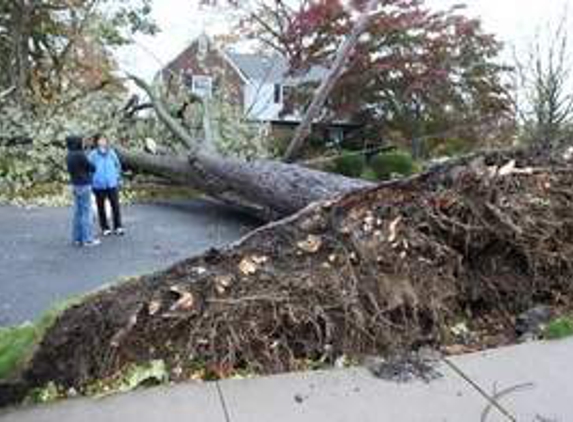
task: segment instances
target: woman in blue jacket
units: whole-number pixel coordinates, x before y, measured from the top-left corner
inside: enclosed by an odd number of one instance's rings
[[[96,143],[96,147],[89,155],[90,162],[94,165],[95,169],[92,184],[96,200],[100,225],[103,236],[109,236],[112,232],[109,227],[106,211],[106,201],[109,201],[112,210],[113,220],[113,229],[115,234],[119,235],[123,235],[125,231],[122,225],[121,214],[119,199],[119,190],[122,170],[120,161],[115,151],[109,144],[105,136],[98,134],[93,138]]]

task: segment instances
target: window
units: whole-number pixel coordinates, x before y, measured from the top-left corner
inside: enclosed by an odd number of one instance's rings
[[[212,94],[212,77],[208,76],[200,75],[193,75],[192,80],[192,92],[200,97],[207,98],[211,98]]]
[[[328,129],[328,139],[330,144],[336,146],[340,146],[344,140],[344,131],[342,128],[338,127],[332,127]]]
[[[274,102],[275,104],[279,104],[282,103],[282,86],[279,84],[275,84],[274,87]]]

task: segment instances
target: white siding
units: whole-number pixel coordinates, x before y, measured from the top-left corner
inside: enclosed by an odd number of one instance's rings
[[[283,107],[282,98],[282,94],[279,103],[275,103],[275,85],[271,83],[254,83],[256,84],[251,83],[244,85],[244,90],[245,112],[247,113],[247,117],[252,120],[265,121],[275,120],[279,118],[279,114]]]

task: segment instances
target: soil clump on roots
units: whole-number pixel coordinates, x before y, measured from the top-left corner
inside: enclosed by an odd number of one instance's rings
[[[112,377],[128,365],[160,359],[166,363],[172,379],[189,379],[199,365],[215,377],[224,377],[243,371],[266,374],[309,368],[309,363],[332,364],[343,356],[351,361],[372,355],[387,356],[428,346],[452,353],[496,346],[515,341],[515,319],[522,312],[541,303],[559,309],[569,306],[573,291],[573,170],[564,162],[535,157],[499,154],[473,157],[458,165],[449,165],[406,180],[391,182],[310,206],[289,218],[264,226],[233,245],[182,261],[166,270],[133,279],[97,293],[66,310],[49,329],[20,378],[28,390],[49,383],[81,391],[96,380]],[[462,323],[464,333],[452,329]]]

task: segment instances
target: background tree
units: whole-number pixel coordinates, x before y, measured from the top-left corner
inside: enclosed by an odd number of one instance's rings
[[[540,147],[548,147],[572,133],[573,117],[573,65],[571,61],[569,37],[567,29],[567,20],[565,16],[557,26],[555,30],[548,30],[545,35],[537,34],[527,53],[521,56],[526,58],[521,60],[516,53],[516,95],[515,102],[517,113],[521,123],[523,139],[528,143],[533,143]],[[545,49],[542,45],[549,45]]]
[[[493,35],[483,32],[480,21],[467,18],[458,13],[459,7],[443,12],[433,12],[420,0],[385,0],[380,2],[379,10],[354,50],[349,64],[329,99],[323,120],[345,117],[364,125],[366,137],[378,140],[392,135],[397,139],[403,139],[416,152],[420,151],[412,141],[430,134],[447,132],[450,137],[462,136],[468,141],[474,143],[483,141],[482,125],[487,123],[489,128],[502,128],[511,121],[509,95],[502,76],[509,69],[498,62],[502,46]],[[252,35],[257,37],[263,45],[273,48],[289,58],[292,73],[303,72],[314,65],[329,66],[339,45],[355,23],[357,12],[366,2],[353,2],[349,5],[342,1],[312,0],[301,1],[295,9],[280,0],[271,3],[262,3],[248,21],[253,28]],[[307,104],[308,96],[303,92],[297,92],[290,100],[297,104]]]
[[[109,76],[114,67],[111,48],[129,42],[130,35],[138,32],[153,33],[158,29],[150,19],[150,0],[141,0],[126,2],[115,0],[5,0],[0,6],[0,88],[6,89],[13,88],[13,94],[20,105],[28,107],[39,101],[55,101],[60,93],[73,87],[92,88],[100,86]]]
[[[138,32],[152,33],[158,30],[150,19],[150,0],[123,1],[113,0],[6,0],[0,3],[0,113],[4,116],[0,120],[0,200],[18,200],[27,192],[45,189],[61,191],[59,183],[65,180],[63,139],[67,133],[89,134],[110,125],[125,93],[123,85],[115,73],[117,69],[113,56],[113,48],[130,42],[131,35]]]

